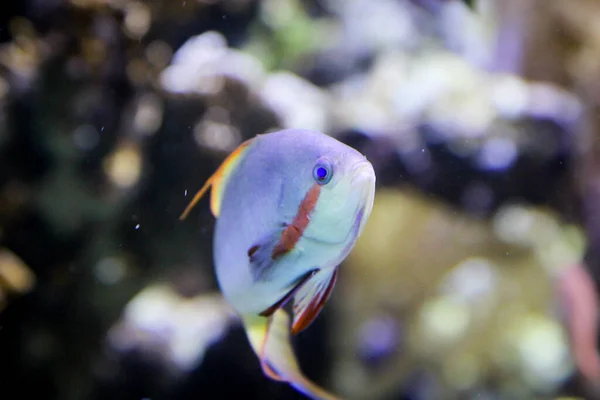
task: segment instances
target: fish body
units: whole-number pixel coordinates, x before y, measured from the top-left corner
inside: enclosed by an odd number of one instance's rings
[[[289,129],[257,136],[244,143],[229,156],[199,192],[184,213],[183,218],[211,185],[211,208],[216,218],[213,249],[216,274],[221,291],[242,318],[252,346],[259,357],[265,373],[273,379],[286,381],[314,398],[332,398],[304,378],[299,370],[289,343],[289,319],[282,308],[288,301],[293,301],[292,333],[296,334],[306,328],[316,317],[328,298],[335,284],[338,266],[350,252],[364,228],[372,209],[375,189],[375,175],[372,166],[361,153],[325,134],[308,130]]]
[[[225,188],[214,235],[214,252],[216,272],[220,287],[227,299],[242,313],[260,313],[267,309],[287,294],[298,280],[310,271],[317,269],[330,274],[347,255],[365,221],[363,207],[369,214],[373,199],[363,192],[372,190],[371,186],[352,195],[352,187],[342,188],[344,182],[330,182],[321,188],[316,204],[310,215],[313,223],[308,223],[294,248],[274,262],[275,266],[259,271],[249,261],[248,251],[254,246],[276,242],[298,214],[299,207],[309,191],[318,184],[313,180],[313,169],[317,160],[324,156],[332,161],[334,178],[341,173],[340,168],[351,168],[364,165],[367,170],[363,179],[368,180],[374,177],[372,169],[362,154],[326,135],[310,131],[286,130],[257,137],[249,146],[236,168],[237,173],[232,173]],[[358,223],[356,218],[359,214],[364,215]]]

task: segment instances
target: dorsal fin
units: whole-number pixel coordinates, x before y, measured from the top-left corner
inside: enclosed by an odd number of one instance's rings
[[[211,211],[215,217],[218,217],[222,200],[223,191],[231,173],[240,160],[248,146],[254,139],[249,139],[238,146],[221,164],[214,174],[210,176],[199,191],[195,195],[179,218],[180,220],[184,220],[210,187],[212,186],[210,205]]]

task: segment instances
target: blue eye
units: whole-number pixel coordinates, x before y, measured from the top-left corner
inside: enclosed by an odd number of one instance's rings
[[[324,162],[318,162],[315,166],[313,170],[313,177],[317,183],[322,185],[327,184],[331,180],[332,176],[332,168],[328,163]]]

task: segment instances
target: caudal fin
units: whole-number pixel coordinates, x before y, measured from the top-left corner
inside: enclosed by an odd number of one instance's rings
[[[261,363],[263,371],[267,376],[274,380],[286,382],[310,398],[317,400],[341,400],[341,399],[322,388],[304,376],[299,366],[291,345],[290,318],[284,309],[277,309],[269,318],[254,316],[243,318],[243,322],[250,342]]]

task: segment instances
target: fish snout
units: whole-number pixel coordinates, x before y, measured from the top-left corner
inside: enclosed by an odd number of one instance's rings
[[[361,218],[363,220],[360,224],[361,226],[358,233],[360,233],[364,227],[364,224],[369,217],[372,209],[374,200],[376,179],[374,170],[372,164],[367,161],[362,161],[355,165],[352,172],[352,186],[358,190],[356,192],[359,197],[359,207],[362,213]]]
[[[375,185],[375,175],[374,170],[372,164],[368,161],[362,161],[355,164],[352,169],[352,176],[351,180],[353,185],[364,185],[370,188],[370,187]]]

